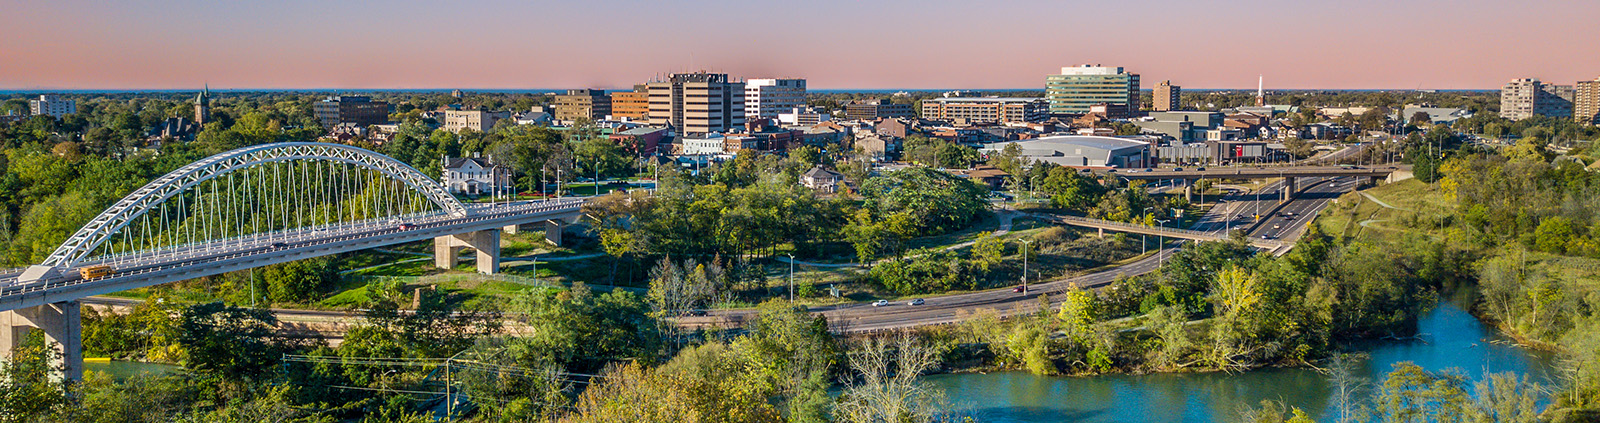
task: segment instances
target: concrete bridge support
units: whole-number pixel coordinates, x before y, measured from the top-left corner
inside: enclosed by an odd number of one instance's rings
[[[565,228],[565,222],[558,220],[549,220],[544,222],[545,228],[544,233],[547,241],[556,246],[561,246],[562,234]]]
[[[42,331],[48,344],[57,348],[60,355],[54,358],[52,364],[61,369],[64,377],[70,380],[81,380],[83,373],[81,308],[79,301],[67,301],[0,312],[0,359],[10,359],[13,349],[25,341],[30,330],[37,329]]]
[[[500,230],[487,230],[461,234],[437,237],[434,239],[435,249],[435,265],[442,269],[451,269],[457,264],[457,254],[461,248],[470,248],[476,251],[476,267],[478,272],[484,274],[497,274],[500,267]]]
[[[1288,203],[1295,197],[1295,193],[1297,190],[1296,182],[1294,177],[1284,177],[1284,185],[1281,202]]]

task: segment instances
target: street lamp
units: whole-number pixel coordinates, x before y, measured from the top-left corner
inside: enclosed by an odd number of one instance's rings
[[[794,276],[794,255],[791,253],[787,255],[789,259],[789,274],[788,279],[789,301],[792,303],[794,300],[794,290],[793,286]]]

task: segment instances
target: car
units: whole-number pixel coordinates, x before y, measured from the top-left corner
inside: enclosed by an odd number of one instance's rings
[[[1172,168],[1174,172],[1179,172],[1183,171],[1183,168],[1179,167]]]
[[[1146,168],[1142,171],[1145,172],[1152,172],[1156,169],[1150,168]]]
[[[1260,238],[1264,240],[1271,240],[1275,238],[1271,235],[1262,235]]]
[[[916,306],[925,304],[925,300],[921,298],[917,298],[907,303],[911,306]]]
[[[1289,221],[1295,220],[1294,219],[1294,217],[1292,216],[1284,216],[1284,220]]]
[[[1085,169],[1080,169],[1080,172],[1085,173],[1092,173],[1092,169],[1084,168]]]
[[[1013,288],[1012,292],[1017,293],[1025,293],[1026,291],[1026,287],[1024,286],[1018,286]]]
[[[1196,168],[1196,171],[1204,171],[1207,169],[1203,167],[1198,167],[1200,168]]]
[[[884,300],[880,299],[872,303],[873,307],[878,307],[889,306],[890,304],[889,300]]]
[[[1273,229],[1276,230],[1281,229],[1281,226],[1279,225],[1273,225]]]
[[[692,316],[699,317],[708,315],[707,310],[699,309],[688,310],[687,315]]]
[[[276,242],[271,245],[272,248],[279,249],[287,247],[287,244],[283,242]]]
[[[1117,171],[1117,169],[1113,168],[1111,169],[1109,169],[1105,172],[1110,173],[1116,173]]]
[[[412,224],[408,223],[403,223],[399,225],[398,224],[397,229],[402,231],[414,229],[416,226]]]

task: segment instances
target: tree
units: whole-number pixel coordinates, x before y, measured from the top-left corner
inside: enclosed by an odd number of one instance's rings
[[[1469,408],[1472,400],[1466,390],[1466,378],[1458,374],[1442,372],[1430,372],[1410,362],[1394,363],[1394,370],[1389,373],[1380,387],[1376,411],[1385,423],[1462,421],[1470,414]]]
[[[42,421],[67,403],[67,388],[57,375],[58,370],[51,364],[60,354],[54,346],[45,345],[42,337],[35,336],[16,346],[8,360],[0,361],[0,423]]]
[[[1417,111],[1411,116],[1409,121],[1412,126],[1417,126],[1419,127],[1429,125],[1433,122],[1430,114],[1424,111]]]
[[[931,422],[954,420],[947,412],[950,408],[942,394],[920,378],[921,374],[938,366],[938,353],[933,349],[923,345],[910,335],[903,333],[893,338],[868,339],[849,356],[850,368],[859,376],[859,381],[847,385],[836,407],[835,417],[842,421],[857,422]]]
[[[218,302],[190,306],[179,315],[176,342],[184,351],[183,365],[190,370],[230,378],[248,378],[268,372],[281,354],[283,343],[274,337],[274,329],[277,322],[270,310],[235,307]]]
[[[1004,239],[989,232],[979,233],[978,240],[974,242],[972,249],[972,256],[973,260],[983,272],[988,272],[993,265],[1000,263],[1003,258],[1006,247]]]

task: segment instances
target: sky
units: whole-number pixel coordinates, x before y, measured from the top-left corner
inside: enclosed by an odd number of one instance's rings
[[[1140,75],[1147,90],[1163,79],[1188,88],[1254,88],[1260,74],[1270,89],[1496,89],[1512,78],[1532,77],[1563,84],[1600,77],[1600,0],[1358,0],[1336,1],[1272,0],[919,1],[753,0],[394,1],[294,0],[262,1],[160,1],[0,0],[0,89],[187,89],[209,83],[213,89],[484,89],[623,88],[674,72],[709,70],[739,78],[806,77],[812,89],[1042,89],[1045,76],[1082,63],[1121,66]]]

